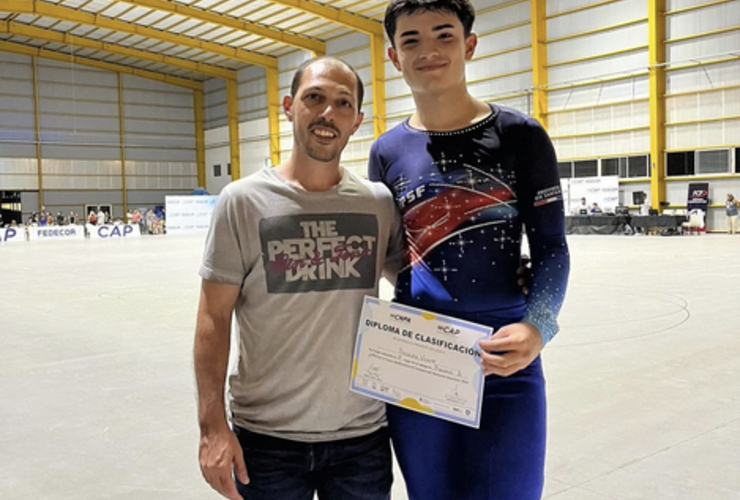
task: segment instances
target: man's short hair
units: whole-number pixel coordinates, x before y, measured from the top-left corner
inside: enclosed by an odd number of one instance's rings
[[[385,12],[384,23],[386,33],[393,47],[395,47],[394,37],[397,26],[397,19],[403,15],[409,15],[421,12],[433,11],[450,13],[456,15],[462,24],[464,31],[466,37],[470,35],[475,18],[475,10],[469,0],[391,0]]]
[[[344,61],[336,57],[330,56],[322,56],[309,59],[303,62],[298,68],[294,74],[291,85],[291,90],[290,92],[291,98],[295,98],[302,81],[303,74],[308,67],[315,63],[323,60],[336,62],[346,67],[354,75],[357,82],[357,111],[361,109],[364,97],[364,85],[361,78],[355,69],[350,65]]]

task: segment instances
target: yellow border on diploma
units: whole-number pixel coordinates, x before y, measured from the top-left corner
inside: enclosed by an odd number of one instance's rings
[[[437,316],[436,314],[427,312],[421,312],[421,315],[424,319],[429,320],[434,320]]]
[[[356,376],[358,368],[358,359],[354,359],[352,368],[351,379],[354,380]]]
[[[430,414],[433,414],[434,412],[432,408],[421,404],[418,400],[408,397],[399,401],[397,404],[404,407],[414,410]]]

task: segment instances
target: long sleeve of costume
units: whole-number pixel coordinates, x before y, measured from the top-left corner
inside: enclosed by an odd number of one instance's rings
[[[564,218],[564,208],[554,149],[546,133],[539,124],[530,118],[525,121],[518,130],[512,132],[519,136],[516,140],[520,147],[517,173],[519,208],[529,241],[532,264],[532,277],[526,312],[524,320],[538,328],[546,345],[558,331],[557,316],[563,303],[569,272],[569,255],[565,237]]]

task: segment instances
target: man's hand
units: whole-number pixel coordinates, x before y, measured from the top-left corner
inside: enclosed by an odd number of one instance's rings
[[[541,335],[537,328],[525,321],[508,325],[500,329],[488,340],[482,340],[478,342],[481,349],[481,365],[483,366],[485,375],[495,374],[506,378],[526,367],[537,357],[543,346]]]
[[[225,426],[223,430],[201,434],[199,449],[199,459],[201,471],[206,481],[219,493],[230,500],[243,500],[236,487],[233,477],[234,475],[243,484],[247,484],[249,481],[241,447],[236,437],[229,428]]]

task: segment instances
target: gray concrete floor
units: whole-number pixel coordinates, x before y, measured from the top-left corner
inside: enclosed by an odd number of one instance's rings
[[[196,273],[202,246],[198,238],[152,237],[129,241],[96,241],[0,246],[0,500],[219,499],[201,479],[197,464],[197,434],[191,348],[199,280]],[[545,498],[560,500],[696,499],[727,500],[740,498],[740,334],[737,329],[740,237],[710,235],[678,237],[571,236],[573,270],[567,299],[561,318],[562,331],[544,353],[549,395],[549,441]],[[394,499],[406,499],[400,474],[394,486]]]

